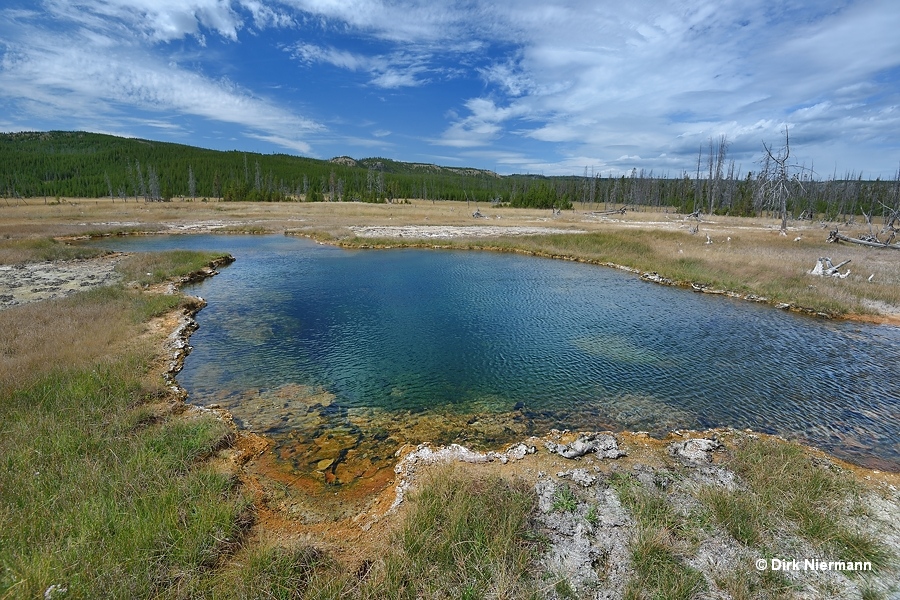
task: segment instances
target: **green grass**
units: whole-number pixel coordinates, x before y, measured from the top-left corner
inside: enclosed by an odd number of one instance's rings
[[[211,416],[173,416],[163,398],[161,383],[147,376],[157,350],[137,340],[143,322],[183,303],[181,297],[150,294],[109,285],[67,298],[7,309],[0,316],[5,351],[0,359],[4,380],[0,390],[0,599],[39,598],[53,585],[65,587],[65,598],[176,597],[235,548],[250,514],[250,502],[236,489],[233,478],[209,467],[205,459],[232,440],[231,428]]]
[[[684,518],[677,514],[666,500],[665,495],[658,490],[646,487],[635,478],[629,475],[614,474],[611,479],[611,483],[618,495],[621,502],[630,512],[639,525],[644,528],[661,529],[671,532],[677,532],[683,529],[685,524]]]
[[[155,317],[163,315],[180,306],[185,306],[189,301],[178,295],[137,292],[125,289],[122,285],[113,285],[96,287],[70,297],[68,303],[75,309],[94,305],[107,306],[117,306],[133,325],[143,323]]]
[[[26,238],[22,239],[10,239],[0,240],[0,264],[15,264],[22,263],[91,258],[109,253],[107,250],[91,247],[66,244],[50,238]]]
[[[128,282],[134,282],[140,285],[150,285],[163,282],[172,278],[183,277],[199,271],[214,261],[228,257],[220,253],[179,250],[172,250],[158,253],[140,253],[129,256],[117,265],[117,269]]]
[[[690,519],[676,513],[667,500],[664,492],[655,488],[649,488],[630,475],[614,474],[610,481],[621,502],[629,511],[636,523],[636,534],[630,545],[632,565],[634,572],[625,589],[625,598],[636,600],[646,598],[665,600],[687,600],[706,588],[706,582],[701,572],[685,564],[683,558],[695,536]]]
[[[133,235],[142,235],[164,232],[164,226],[148,224],[137,226],[112,226],[107,228],[87,230],[80,233],[79,236],[93,238],[116,237],[121,237]]]
[[[530,571],[535,548],[529,537],[529,521],[536,502],[533,490],[496,478],[473,478],[460,475],[451,468],[435,470],[415,496],[407,518],[394,539],[392,548],[364,596],[378,598],[438,598],[457,597],[480,598],[534,598]]]
[[[223,227],[216,229],[214,233],[221,234],[231,234],[254,235],[267,235],[273,233],[272,229],[261,225],[248,225],[237,224]]]
[[[182,591],[181,597],[236,599],[251,598],[266,598],[280,600],[290,600],[315,597],[336,597],[343,589],[344,572],[322,551],[306,546],[285,547],[267,543],[248,546],[235,557],[232,565],[217,572],[210,572],[202,579],[191,582],[191,587]]]
[[[735,492],[719,489],[710,489],[703,494],[703,498],[711,509],[715,519],[727,532],[731,537],[747,546],[754,547],[761,542],[761,530],[767,518],[767,514],[764,508],[752,495],[740,492]]]
[[[578,506],[578,499],[570,486],[565,484],[558,487],[553,496],[552,510],[562,512],[574,512]]]
[[[664,530],[641,526],[631,547],[631,559],[635,574],[626,586],[624,598],[636,600],[650,598],[661,600],[688,600],[706,587],[706,582],[699,571],[685,565]]]
[[[231,478],[203,467],[200,462],[231,436],[227,426],[210,417],[185,421],[177,420],[136,428],[132,406],[145,395],[139,377],[145,367],[139,357],[127,356],[115,361],[86,368],[52,372],[0,399],[0,481],[0,593],[11,598],[38,598],[51,584],[64,584],[68,589],[67,598],[148,597],[170,588],[177,579],[191,576],[212,565],[238,533],[239,517],[248,505],[234,490]]]
[[[816,464],[800,446],[766,439],[748,439],[738,447],[728,465],[745,480],[748,489],[740,492],[714,491],[704,495],[716,518],[734,538],[748,545],[756,545],[766,540],[775,538],[785,523],[792,523],[800,535],[839,560],[869,560],[875,565],[884,565],[890,557],[873,539],[846,526],[840,517],[846,513],[846,506],[858,504],[859,487],[850,476],[826,464]]]
[[[823,462],[814,460],[800,446],[766,438],[749,438],[740,443],[724,465],[741,476],[744,486],[733,491],[716,488],[702,490],[698,498],[708,506],[714,520],[734,539],[755,551],[757,556],[772,558],[772,549],[787,532],[805,539],[830,559],[871,561],[874,568],[886,567],[895,557],[869,536],[847,525],[845,519],[851,507],[860,506],[858,485],[850,476]],[[768,594],[775,597],[788,593],[792,586],[783,573],[767,570],[759,572],[754,570],[721,578],[718,584],[735,598],[753,598]]]

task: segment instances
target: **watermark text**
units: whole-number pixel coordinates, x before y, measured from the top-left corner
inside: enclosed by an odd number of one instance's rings
[[[853,561],[835,560],[807,559],[765,558],[760,558],[755,561],[755,568],[760,571],[768,570],[773,571],[872,571],[871,561]]]

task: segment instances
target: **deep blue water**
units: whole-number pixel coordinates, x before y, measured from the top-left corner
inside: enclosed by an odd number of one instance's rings
[[[297,238],[274,236],[172,236],[104,241],[102,245],[124,250],[203,249],[230,251],[238,260],[215,277],[187,290],[208,300],[191,343],[194,348],[179,379],[198,404],[229,395],[293,384],[317,386],[334,394],[340,407],[376,407],[401,414],[448,406],[463,411],[526,411],[559,428],[582,429],[585,423],[635,430],[661,430],[728,426],[781,434],[810,443],[858,463],[900,469],[900,328],[818,320],[750,303],[647,283],[630,274],[591,265],[489,252],[410,250],[344,250]]]

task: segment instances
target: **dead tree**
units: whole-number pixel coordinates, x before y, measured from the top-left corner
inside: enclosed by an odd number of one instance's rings
[[[857,238],[852,238],[841,233],[836,229],[830,232],[826,242],[830,243],[845,242],[857,244],[869,247],[891,249],[900,250],[900,243],[888,243],[894,239],[894,231],[887,242],[882,242],[870,235],[869,239]]]
[[[627,207],[623,206],[622,208],[600,211],[593,211],[584,214],[595,216],[599,215],[626,214]]]
[[[837,265],[833,265],[831,259],[827,257],[818,258],[816,266],[808,273],[812,275],[823,276],[823,277],[828,276],[843,279],[850,275],[849,269],[843,274],[839,274],[839,269],[851,261],[850,259],[842,262]]]
[[[709,139],[709,151],[708,162],[709,174],[707,182],[708,210],[708,214],[714,214],[716,208],[720,201],[721,188],[724,172],[724,168],[728,144],[726,135],[721,135],[715,144],[712,138]]]
[[[788,162],[790,156],[789,133],[787,125],[784,130],[785,140],[784,146],[776,153],[763,141],[765,155],[762,160],[761,181],[762,185],[761,192],[766,199],[768,206],[779,211],[781,219],[781,233],[786,235],[787,223],[787,202],[790,196],[790,171],[791,167]]]

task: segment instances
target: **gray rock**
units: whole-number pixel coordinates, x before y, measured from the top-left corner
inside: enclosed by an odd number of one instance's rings
[[[589,453],[595,453],[601,458],[615,459],[626,455],[626,453],[618,448],[616,440],[611,434],[592,433],[580,435],[575,441],[568,444],[559,444],[549,441],[545,443],[547,449],[569,459],[577,458]]]
[[[534,446],[530,446],[523,443],[518,443],[508,448],[504,454],[509,460],[521,460],[528,454],[533,454],[536,450]]]
[[[668,452],[670,456],[680,459],[684,463],[690,466],[697,466],[710,464],[712,460],[712,452],[721,448],[721,444],[717,440],[702,438],[696,438],[678,442],[668,445]]]
[[[597,477],[588,473],[585,469],[575,469],[557,473],[557,477],[564,479],[568,479],[584,487],[589,487],[595,483],[597,479]]]

